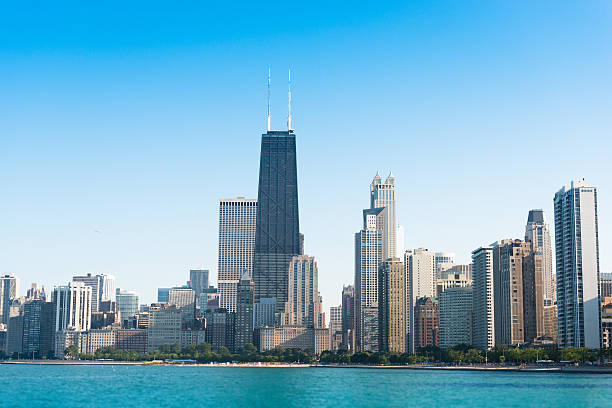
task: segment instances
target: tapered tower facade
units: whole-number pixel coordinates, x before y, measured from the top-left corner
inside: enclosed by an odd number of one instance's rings
[[[300,253],[301,245],[299,227],[297,172],[296,155],[296,136],[293,130],[276,131],[270,130],[270,113],[268,101],[268,131],[262,135],[255,235],[255,245],[253,267],[253,278],[255,285],[255,303],[264,298],[276,298],[277,312],[283,311],[284,305],[288,298],[288,269],[292,258]]]

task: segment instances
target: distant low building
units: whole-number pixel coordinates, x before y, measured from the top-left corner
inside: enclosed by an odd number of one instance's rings
[[[302,327],[265,327],[257,329],[257,337],[260,351],[264,351],[276,348],[288,349],[289,348],[310,349],[317,355],[326,350],[330,350],[330,342],[329,329],[317,329]]]
[[[414,309],[414,323],[415,333],[414,338],[415,344],[415,348],[419,348],[431,346],[439,346],[439,304],[436,298],[427,297],[417,299]]]
[[[148,337],[146,329],[117,329],[116,334],[115,347],[120,350],[131,352],[131,351],[143,354],[147,352]]]
[[[440,333],[439,338],[439,346],[442,348],[448,348],[463,344],[472,345],[472,286],[466,286],[464,287],[458,286],[456,287],[449,287],[440,293],[439,302],[440,314],[439,329]]]
[[[147,335],[147,351],[150,352],[158,349],[162,345],[167,345],[171,346],[176,344],[181,345],[182,312],[177,306],[161,303],[151,305],[149,309],[149,321]]]

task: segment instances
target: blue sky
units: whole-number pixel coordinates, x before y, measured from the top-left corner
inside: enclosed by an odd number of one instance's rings
[[[298,165],[301,227],[306,237],[306,252],[319,258],[319,286],[327,307],[339,303],[342,284],[353,282],[353,234],[361,228],[361,209],[368,207],[369,183],[377,171],[397,176],[399,221],[406,229],[406,247],[456,252],[458,261],[468,262],[471,250],[502,238],[522,238],[529,208],[544,208],[552,222],[552,196],[563,185],[582,176],[599,188],[600,270],[612,272],[612,163],[612,103],[612,5],[607,1],[575,2],[346,2],[211,4],[176,2],[170,6],[153,2],[49,3],[30,1],[1,6],[0,24],[0,273],[13,273],[22,279],[22,293],[32,281],[51,286],[67,282],[73,274],[110,273],[117,276],[119,287],[139,291],[143,302],[155,301],[156,288],[184,283],[190,268],[210,268],[216,278],[218,199],[239,196],[256,197],[260,136],[265,129],[267,66],[272,70],[272,127],[286,127],[287,68],[292,67],[293,125],[298,136]]]

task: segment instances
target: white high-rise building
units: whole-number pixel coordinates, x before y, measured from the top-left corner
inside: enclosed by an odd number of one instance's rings
[[[91,325],[92,301],[92,288],[81,281],[74,281],[65,286],[61,286],[54,288],[53,297],[55,316],[55,331],[69,330],[78,331],[86,331],[90,329]]]
[[[257,200],[240,197],[232,199],[221,199],[219,214],[219,246],[218,275],[219,307],[224,308],[231,312],[236,312],[236,306],[238,282],[245,272],[250,276],[253,276],[253,265],[255,238],[257,205]]]
[[[115,276],[106,274],[101,275],[101,284],[100,301],[111,301],[116,302],[116,280]]]
[[[17,297],[19,292],[19,279],[13,276],[9,275],[5,275],[0,278],[0,323],[7,325],[9,321],[10,315],[10,310],[11,300]]]
[[[383,236],[384,238],[382,260],[396,256],[397,243],[396,238],[397,228],[395,194],[395,179],[391,172],[384,183],[377,172],[370,186],[370,209],[382,208],[386,208]]]
[[[584,180],[572,182],[570,186],[565,186],[556,193],[554,197],[557,301],[558,345],[562,347],[577,347],[600,348],[602,340],[601,305],[599,291],[600,270],[599,265],[597,191]]]
[[[437,282],[435,270],[435,254],[424,248],[418,248],[418,249],[406,251],[404,255],[404,263],[406,270],[406,282],[407,287],[406,294],[407,298],[406,307],[406,326],[408,329],[408,345],[411,352],[415,352],[414,345],[414,308],[416,304],[416,299],[424,297],[435,297],[437,292]]]
[[[481,247],[472,252],[473,303],[472,314],[472,344],[479,349],[486,350],[493,348],[495,344],[494,311],[494,295],[493,274],[494,270],[493,259],[493,247]]]
[[[364,229],[355,234],[355,338],[357,351],[378,351],[378,270],[382,261],[383,245],[383,233],[378,229],[381,218],[385,216],[386,209],[380,208],[375,210],[364,210]]]

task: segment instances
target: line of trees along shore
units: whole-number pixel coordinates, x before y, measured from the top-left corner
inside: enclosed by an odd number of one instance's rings
[[[318,361],[322,363],[361,364],[407,364],[430,363],[461,364],[468,363],[486,363],[512,364],[533,363],[539,360],[548,360],[556,362],[567,361],[578,363],[595,362],[612,359],[612,349],[569,348],[565,349],[551,348],[523,348],[498,345],[492,350],[486,352],[467,345],[461,345],[451,348],[443,349],[436,347],[420,348],[415,355],[392,352],[361,352],[352,354],[345,350],[335,352],[325,351],[320,355]],[[214,353],[208,343],[196,346],[188,346],[182,350],[177,346],[161,346],[159,350],[145,354],[123,351],[110,347],[101,348],[95,354],[77,355],[81,359],[107,359],[127,361],[168,360],[194,360],[201,363],[212,362],[267,362],[310,363],[316,360],[312,350],[288,349],[274,349],[259,353],[256,347],[250,344],[238,353],[232,353],[225,347],[221,347]],[[69,355],[76,356],[73,349]]]
[[[471,364],[488,363],[511,364],[534,363],[538,360],[550,360],[555,362],[566,361],[577,363],[595,362],[612,360],[612,349],[565,348],[523,348],[500,345],[487,352],[463,344],[455,347],[443,349],[436,347],[429,347],[418,349],[415,355],[405,353],[391,352],[360,352],[352,354],[346,350],[333,351],[325,351],[317,358],[320,363],[382,365],[432,363],[457,364]],[[74,344],[65,350],[65,355],[69,358],[77,358],[83,360],[146,361],[159,360],[194,360],[199,363],[218,362],[264,362],[309,363],[317,361],[312,350],[290,349],[276,349],[260,352],[252,344],[248,344],[244,349],[237,353],[231,353],[227,347],[221,347],[214,352],[208,343],[197,345],[190,345],[182,349],[177,345],[168,345],[160,346],[159,350],[144,354],[120,350],[113,347],[102,347],[93,354],[82,354]],[[14,359],[26,357],[14,355]],[[0,355],[4,359],[9,356]]]
[[[414,355],[405,353],[391,352],[360,352],[353,354],[341,350],[336,352],[326,351],[321,354],[319,361],[326,363],[357,364],[413,364],[426,363],[469,364],[490,363],[511,364],[534,363],[539,360],[549,360],[555,362],[568,361],[576,363],[597,362],[612,359],[612,349],[568,348],[564,349],[552,348],[523,348],[500,345],[486,352],[467,345],[459,345],[452,348],[441,349],[437,347],[420,348]]]

